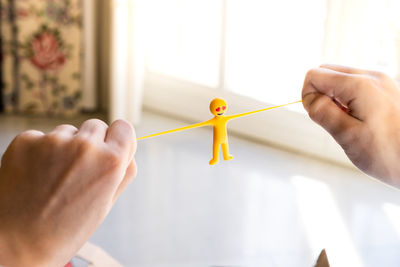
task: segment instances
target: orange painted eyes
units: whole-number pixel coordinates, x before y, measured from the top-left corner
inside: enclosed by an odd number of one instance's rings
[[[217,110],[215,111],[220,112],[221,111],[221,107],[219,107],[215,109]],[[222,110],[226,110],[226,106],[224,106],[223,105]]]

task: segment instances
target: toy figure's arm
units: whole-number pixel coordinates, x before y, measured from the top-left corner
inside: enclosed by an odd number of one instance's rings
[[[285,106],[296,103],[302,102],[301,100],[299,101],[293,102],[286,104],[270,107],[254,111],[244,113],[233,115],[228,115],[226,116],[228,120],[250,115],[261,112],[277,108]]]
[[[209,126],[212,125],[212,120],[208,120],[203,122],[194,124],[187,126],[179,128],[166,131],[150,135],[149,135],[142,137],[137,138],[137,140],[139,140],[144,139],[161,135],[176,132],[191,129],[205,126]]]

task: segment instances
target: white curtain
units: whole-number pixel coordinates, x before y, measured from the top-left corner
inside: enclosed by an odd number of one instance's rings
[[[135,124],[140,122],[142,106],[143,84],[144,65],[143,40],[143,36],[140,25],[143,21],[141,15],[145,12],[140,12],[141,4],[141,0],[111,0],[111,49],[110,54],[111,58],[110,63],[111,67],[110,74],[109,121],[122,118],[130,121]]]
[[[83,54],[82,67],[84,73],[82,81],[82,108],[85,110],[95,110],[97,107],[97,86],[95,76],[96,68],[95,70],[96,62],[96,47],[95,42],[96,38],[95,23],[95,0],[86,0],[82,2],[83,8],[83,44],[85,53]]]

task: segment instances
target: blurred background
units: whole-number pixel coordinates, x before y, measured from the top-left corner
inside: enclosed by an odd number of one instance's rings
[[[110,122],[120,117],[135,123],[138,137],[209,119],[208,102],[218,96],[228,101],[228,113],[232,114],[300,100],[303,80],[307,70],[323,63],[330,63],[383,71],[400,83],[400,1],[394,0],[148,0],[1,0],[1,21],[0,156],[17,132],[32,128],[47,131],[61,123],[79,124],[87,118],[96,117]],[[325,247],[333,266],[400,266],[400,192],[368,177],[355,169],[332,138],[312,122],[299,104],[232,121],[229,126],[231,152],[236,160],[210,167],[212,135],[210,129],[198,129],[141,141],[138,145],[137,159],[139,170],[137,178],[117,203],[110,215],[92,239],[126,266],[312,266],[321,250]]]

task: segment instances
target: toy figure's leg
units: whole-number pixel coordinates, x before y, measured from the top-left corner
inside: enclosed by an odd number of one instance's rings
[[[209,164],[212,165],[216,164],[219,160],[219,154],[220,144],[214,142],[213,145],[213,157],[210,161]]]
[[[222,144],[222,148],[224,160],[232,160],[233,158],[233,156],[229,154],[229,146],[227,142]]]

